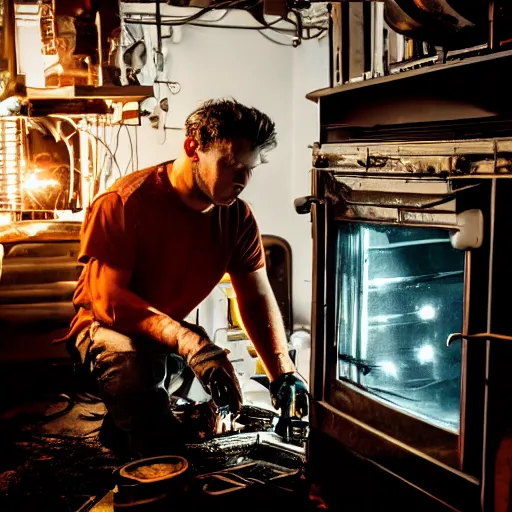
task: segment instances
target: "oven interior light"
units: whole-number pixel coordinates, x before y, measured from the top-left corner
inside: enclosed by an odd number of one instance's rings
[[[398,377],[398,371],[396,366],[393,362],[389,361],[385,361],[380,363],[380,365],[379,365],[386,374],[396,378]]]
[[[418,359],[421,365],[422,364],[429,363],[429,362],[433,362],[434,358],[434,350],[432,346],[430,345],[424,345],[418,349]]]
[[[425,305],[420,308],[418,312],[418,316],[423,320],[430,320],[434,319],[436,315],[436,311],[433,306],[429,305]]]

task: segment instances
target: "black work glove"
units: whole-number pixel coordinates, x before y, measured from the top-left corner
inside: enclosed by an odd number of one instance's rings
[[[309,409],[308,404],[309,402],[307,385],[301,377],[296,372],[290,372],[281,375],[270,384],[270,392],[273,406],[277,410],[281,409],[281,415],[290,410],[293,405],[294,416],[300,418],[308,415]]]
[[[226,410],[227,407],[231,413],[236,414],[240,409],[243,401],[242,394],[235,371],[224,350],[216,345],[210,342],[191,357],[188,363],[190,367],[207,392],[211,395],[213,401],[217,407]]]

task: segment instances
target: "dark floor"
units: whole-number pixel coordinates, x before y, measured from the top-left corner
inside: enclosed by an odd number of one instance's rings
[[[50,510],[57,512],[79,510],[81,505],[91,498],[107,492],[113,485],[113,471],[120,463],[116,457],[99,443],[97,436],[104,405],[96,402],[89,403],[87,399],[77,402],[71,410],[53,420],[45,417],[65,409],[69,405],[65,397],[48,397],[46,401],[42,399],[32,402],[26,402],[4,411],[0,420],[0,510],[7,512],[13,511]]]
[[[124,464],[99,442],[98,433],[104,413],[104,406],[94,395],[86,392],[74,394],[74,401],[70,402],[70,394],[58,394],[59,386],[47,386],[42,381],[39,388],[32,386],[32,392],[11,400],[0,409],[0,511],[5,512],[33,511],[72,512],[85,512],[104,497],[115,485],[115,470]],[[217,438],[205,443],[188,445],[187,457],[197,476],[256,460],[261,460],[287,468],[298,469],[303,465],[303,457],[277,450],[261,442],[259,431],[268,429],[273,416],[251,408],[244,408],[246,432],[235,436]],[[311,510],[310,506],[306,504],[302,510]],[[4,392],[7,386],[4,382]]]

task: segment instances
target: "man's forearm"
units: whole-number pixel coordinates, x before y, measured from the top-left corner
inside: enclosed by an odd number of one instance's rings
[[[156,309],[130,290],[115,283],[112,275],[108,275],[109,269],[95,260],[91,265],[91,274],[90,286],[93,302],[92,306],[96,320],[125,335],[148,337],[165,346],[169,351],[178,353],[188,360],[197,350],[209,342],[208,338],[202,339],[179,322]]]
[[[179,322],[162,313],[154,313],[150,311],[151,314],[139,321],[136,327],[140,333],[166,346],[173,352],[177,353],[186,359],[187,362],[198,350],[210,342],[207,338],[200,339],[200,338]]]
[[[119,302],[113,301],[114,320],[112,328],[129,336],[142,336],[152,339],[161,344],[172,352],[177,353],[187,360],[204,345],[209,343],[206,338],[198,344],[198,336],[193,333],[179,322],[153,308],[148,304],[130,291],[123,290],[122,306]]]
[[[273,380],[280,376],[281,374],[296,371],[289,354],[286,335],[280,310],[273,295],[263,295],[248,301],[240,301],[238,303],[243,322],[251,341],[263,362],[270,377]]]

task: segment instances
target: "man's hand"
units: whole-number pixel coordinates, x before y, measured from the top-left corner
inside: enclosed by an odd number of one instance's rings
[[[270,384],[270,392],[273,406],[276,410],[280,409],[282,414],[292,409],[294,417],[302,418],[308,414],[308,391],[307,386],[303,379],[295,372],[290,372],[283,374]]]
[[[230,412],[235,414],[240,410],[243,400],[238,380],[235,371],[224,350],[209,341],[207,333],[201,327],[185,322],[181,322],[182,326],[188,328],[190,332],[188,336],[197,336],[202,338],[200,343],[198,339],[197,346],[203,346],[189,358],[187,362],[190,367],[207,392],[212,396],[212,400],[218,408],[229,408]],[[205,339],[209,342],[204,343]]]

